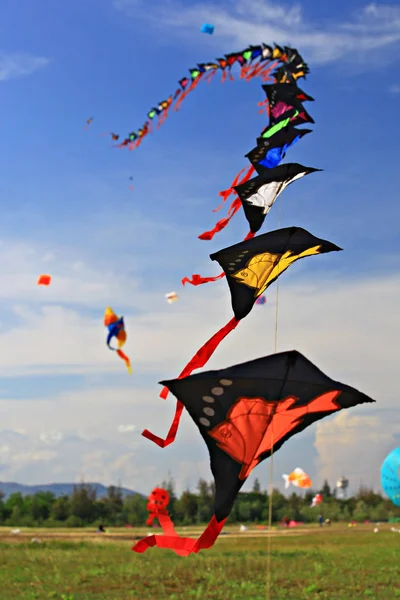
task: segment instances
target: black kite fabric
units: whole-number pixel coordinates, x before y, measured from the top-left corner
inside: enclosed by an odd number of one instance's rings
[[[224,270],[230,290],[233,311],[236,319],[240,320],[247,316],[251,310],[258,297],[262,295],[272,282],[276,280],[293,262],[305,257],[335,251],[343,250],[331,242],[316,237],[304,229],[297,227],[289,227],[283,229],[275,230],[229,247],[210,255],[211,260],[216,260]]]
[[[293,144],[307,134],[313,131],[309,129],[297,129],[290,124],[269,138],[259,138],[257,141],[257,146],[250,151],[245,156],[253,166],[266,160],[270,155],[273,159],[263,166],[270,168],[277,166],[282,159],[284,158],[286,150],[290,148]]]
[[[297,163],[289,163],[278,166],[274,168],[268,168],[259,163],[255,165],[255,169],[258,175],[242,184],[233,187],[240,199],[252,233],[258,232],[262,225],[266,216],[279,195],[289,184],[302,177],[311,173],[320,170],[310,167],[306,167]]]
[[[255,466],[275,452],[289,439],[316,421],[335,412],[361,404],[375,402],[371,398],[351,387],[331,379],[298,351],[288,351],[264,357],[224,369],[200,373],[181,379],[162,381],[161,384],[167,387],[185,407],[196,424],[209,450],[212,471],[216,485],[215,506],[215,516],[218,522],[224,520],[229,515],[238,492]]]

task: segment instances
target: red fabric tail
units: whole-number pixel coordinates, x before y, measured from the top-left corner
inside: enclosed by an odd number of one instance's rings
[[[215,76],[217,69],[214,69],[208,73],[207,74],[205,78],[205,80],[207,83],[207,84],[211,83],[211,82]]]
[[[256,64],[249,72],[246,81],[250,81],[253,78],[259,76],[263,78],[263,81],[267,81],[269,77],[272,70],[278,65],[278,61],[274,61],[272,64],[268,63],[267,65],[263,62]]]
[[[209,240],[213,239],[214,235],[226,227],[229,222],[236,212],[240,209],[241,205],[240,199],[237,197],[232,202],[226,217],[218,221],[212,230],[205,232],[198,236],[199,239],[204,240]],[[232,192],[234,192],[234,186],[244,183],[250,179],[254,171],[254,167],[251,164],[248,168],[247,172],[239,182],[239,178],[245,169],[242,169],[236,177],[229,189],[219,193],[219,195],[223,197],[223,204]]]
[[[227,335],[236,328],[239,322],[234,316],[230,321],[209,339],[196,353],[182,371],[178,377],[179,379],[189,376],[195,370],[201,368],[206,364],[220,344]],[[142,436],[152,441],[160,447],[164,448],[174,442],[177,432],[181,415],[184,407],[182,403],[178,400],[176,404],[175,414],[169,431],[165,439],[156,436],[146,429],[142,432]],[[165,399],[168,397],[169,391],[165,386],[160,393],[160,398]]]
[[[219,196],[223,197],[223,202],[217,209],[213,209],[213,212],[218,212],[226,201],[229,196],[234,192],[234,187],[241,184],[246,182],[250,178],[254,171],[254,167],[251,165],[247,167],[247,172],[240,181],[239,179],[242,174],[246,169],[246,166],[240,171],[232,182],[231,187],[223,191],[219,192]]]
[[[262,108],[259,110],[259,114],[263,114],[265,111],[268,117],[270,112],[269,106],[269,102],[268,99],[267,99],[262,102],[259,102],[258,105]]]
[[[159,119],[156,128],[158,129],[163,125],[167,118],[168,117],[169,107],[168,107],[163,110],[164,111],[160,114]]]
[[[233,192],[233,187],[234,187],[239,184],[239,179],[242,174],[246,169],[246,167],[244,167],[237,175],[229,188],[223,191],[219,192],[219,197],[220,195],[223,199],[223,200],[220,206],[213,210],[212,212],[218,212],[223,206],[227,199]]]
[[[193,274],[192,276],[192,280],[187,277],[186,277],[182,279],[182,285],[184,285],[188,283],[194,286],[202,285],[203,284],[216,281],[225,277],[225,273],[223,272],[218,275],[213,277],[202,277],[198,274]]]
[[[160,513],[157,515],[162,529],[165,536],[176,536],[178,535],[174,529],[174,525],[170,517],[167,512],[163,513]]]
[[[182,278],[182,285],[188,283],[194,286],[202,285],[203,284],[216,281],[225,277],[225,273],[223,272],[217,276],[211,277],[203,277],[198,274],[193,274],[191,281],[188,277]],[[246,241],[255,237],[255,233],[250,231],[246,236],[243,241]]]
[[[248,72],[251,67],[250,66],[245,64],[245,65],[242,66],[240,72],[240,78],[242,78],[242,79],[246,77]]]
[[[246,236],[243,241],[248,241],[246,240],[252,239],[254,238],[256,234],[250,231],[249,232]]]
[[[186,557],[193,553],[197,553],[201,550],[211,548],[220,534],[227,520],[225,519],[219,523],[214,515],[209,524],[202,534],[197,540],[190,538],[186,538],[175,535],[153,535],[142,539],[133,546],[132,550],[138,553],[143,553],[148,549],[155,546],[160,548],[173,550],[177,555]]]
[[[191,91],[193,91],[197,86],[202,78],[203,73],[201,73],[196,79],[192,81],[191,85],[181,94],[176,102],[174,107],[174,111],[179,111],[181,105],[183,101]]]
[[[269,81],[270,82],[275,82],[275,79],[271,73],[275,68],[278,64],[278,62],[277,61],[262,70],[258,75],[261,76],[263,82],[265,83]]]
[[[199,239],[208,241],[213,239],[214,235],[226,227],[236,212],[238,212],[241,206],[241,202],[239,198],[236,198],[232,203],[228,212],[228,216],[218,221],[212,230],[205,232],[198,236]]]

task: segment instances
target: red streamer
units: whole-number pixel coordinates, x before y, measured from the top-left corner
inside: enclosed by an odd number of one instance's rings
[[[236,328],[239,322],[234,316],[230,321],[210,338],[196,353],[182,371],[178,377],[180,379],[188,376],[196,369],[202,368],[206,364],[220,344],[227,335]],[[164,448],[174,442],[177,432],[184,405],[178,400],[176,404],[175,414],[167,436],[165,439],[155,435],[146,429],[142,432],[142,436],[158,445],[159,447]],[[160,398],[165,399],[168,397],[169,391],[165,386],[160,393]]]
[[[216,540],[220,534],[226,522],[226,518],[219,523],[214,515],[207,527],[202,534],[197,540],[190,538],[186,538],[175,535],[155,535],[149,536],[140,540],[133,546],[132,551],[139,553],[144,553],[150,548],[155,546],[160,548],[173,550],[177,555],[185,557],[204,549],[208,549],[213,546]]]
[[[232,202],[226,217],[218,221],[212,230],[205,232],[198,236],[199,239],[204,240],[209,240],[213,239],[214,235],[226,227],[229,222],[234,215],[241,208],[241,200],[237,197]],[[244,183],[249,180],[254,171],[254,168],[251,164],[248,168],[247,172],[239,182],[239,176],[243,173],[244,169],[241,170],[232,183],[230,188],[219,193],[219,195],[223,197],[223,204],[234,191],[233,187]]]
[[[187,277],[182,279],[182,285],[189,283],[194,286],[202,285],[203,284],[216,281],[225,277],[225,272],[221,272],[218,276],[210,277],[203,277],[198,274],[193,274],[191,280]],[[243,241],[246,241],[253,238],[256,234],[250,231],[246,236]]]

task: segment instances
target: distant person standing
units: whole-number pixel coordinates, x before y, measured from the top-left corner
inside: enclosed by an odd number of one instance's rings
[[[319,515],[318,520],[319,526],[322,527],[323,523],[323,516],[321,515]]]
[[[289,525],[289,518],[286,516],[284,516],[283,519],[283,523],[285,527],[288,527]]]

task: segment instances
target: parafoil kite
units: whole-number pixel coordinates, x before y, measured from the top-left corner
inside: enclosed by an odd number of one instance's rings
[[[109,349],[116,351],[119,357],[125,362],[128,372],[132,374],[130,359],[128,357],[121,349],[124,345],[127,339],[127,334],[125,328],[124,317],[119,318],[110,307],[107,307],[104,316],[104,326],[108,328],[108,334],[106,342]],[[115,336],[118,348],[113,348],[111,345],[111,341]]]
[[[176,396],[179,405],[186,408],[197,427],[208,448],[216,489],[214,515],[206,529],[198,540],[172,535],[155,535],[142,539],[132,548],[141,553],[153,546],[170,549],[184,556],[212,546],[220,533],[231,511],[238,493],[254,468],[282,446],[290,438],[318,420],[335,412],[365,403],[375,402],[371,398],[351,387],[331,379],[299,352],[291,351],[274,354],[224,369],[205,372],[182,378],[160,382]]]
[[[400,506],[400,447],[391,452],[385,459],[381,468],[381,484],[384,492],[396,506]]]

